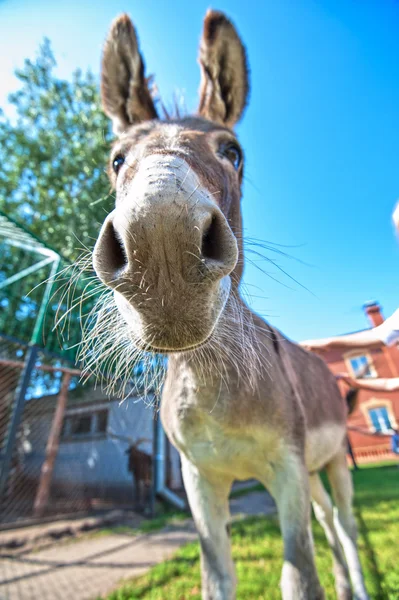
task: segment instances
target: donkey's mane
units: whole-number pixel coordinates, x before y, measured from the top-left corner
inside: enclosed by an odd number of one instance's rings
[[[190,115],[189,114],[185,101],[185,97],[179,92],[175,91],[173,95],[172,106],[168,108],[163,100],[158,87],[155,81],[155,75],[151,75],[145,80],[149,89],[150,94],[155,106],[162,112],[159,116],[160,120],[165,121],[173,121],[182,119]]]

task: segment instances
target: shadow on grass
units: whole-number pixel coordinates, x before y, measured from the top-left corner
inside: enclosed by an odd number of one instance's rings
[[[385,600],[386,598],[382,587],[383,577],[379,569],[375,551],[370,541],[368,528],[363,518],[362,513],[359,507],[355,507],[355,513],[357,520],[359,533],[362,538],[364,546],[364,553],[366,557],[368,569],[373,581],[376,591],[375,600]]]
[[[398,599],[396,581],[391,577],[394,567],[389,549],[395,536],[395,518],[399,501],[399,469],[391,466],[379,466],[361,470],[352,474],[355,485],[355,510],[359,531],[359,539],[365,571],[367,585],[373,600]],[[269,517],[251,517],[232,523],[233,557],[241,574],[239,583],[240,597],[252,599],[263,597],[266,589],[270,599],[280,597],[276,587],[283,559],[282,541],[277,516]],[[170,599],[200,597],[199,576],[199,547],[197,543],[184,547],[170,560],[157,566],[144,576],[133,582],[124,584],[122,588],[110,595],[107,600]],[[329,567],[331,558],[324,533],[315,522],[313,528],[319,572],[323,575],[323,583],[327,592],[333,594],[334,584]]]
[[[147,597],[145,596],[157,589],[162,588],[173,580],[187,574],[187,570],[192,570],[199,562],[199,548],[196,554],[193,546],[193,557],[186,557],[177,555],[171,560],[154,568],[152,573],[143,584],[139,581],[124,585],[122,589],[117,590],[108,596],[106,600],[134,600]]]

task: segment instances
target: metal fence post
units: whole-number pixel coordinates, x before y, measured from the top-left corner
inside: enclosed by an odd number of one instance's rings
[[[38,347],[34,345],[28,349],[25,362],[25,366],[21,374],[20,380],[16,391],[14,403],[9,425],[1,463],[0,476],[0,503],[5,493],[11,465],[12,458],[16,437],[20,423],[24,408],[26,393],[37,358],[38,354]]]
[[[31,340],[31,344],[38,344],[43,343],[43,338],[41,341],[39,336],[43,335],[43,326],[45,321],[47,306],[50,300],[51,294],[55,283],[55,279],[61,260],[59,256],[54,253],[52,266],[49,278],[47,279],[43,295],[38,312]]]
[[[157,433],[158,425],[157,420],[159,419],[159,415],[156,407],[153,412],[153,438],[152,461],[152,479],[151,500],[151,504],[150,508],[151,518],[154,518],[156,515],[156,498],[158,482],[157,479],[157,469],[158,445],[158,437]]]
[[[359,469],[350,440],[349,435],[347,435],[347,445],[348,453],[350,454],[353,464],[355,470],[359,470]]]

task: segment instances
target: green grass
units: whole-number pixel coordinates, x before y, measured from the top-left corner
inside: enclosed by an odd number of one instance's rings
[[[141,533],[148,533],[159,530],[168,525],[190,518],[190,513],[173,509],[166,506],[162,510],[159,515],[152,519],[144,520],[139,527],[134,527],[127,525],[111,525],[89,533],[76,539],[76,541],[80,541],[84,536],[85,539],[106,536],[114,534],[127,535],[137,535]],[[230,498],[235,498],[243,496],[256,491],[264,491],[264,487],[260,484],[256,483],[243,489],[233,490],[230,495]]]
[[[163,512],[153,519],[144,520],[139,526],[135,527],[128,525],[121,524],[111,525],[89,533],[79,536],[75,541],[80,541],[83,539],[91,539],[111,535],[129,535],[133,536],[145,533],[150,533],[161,529],[171,524],[191,518],[188,512],[173,510],[166,508]]]
[[[355,509],[359,528],[359,546],[369,594],[372,600],[399,600],[399,563],[398,559],[399,521],[399,468],[392,466],[367,468],[353,473],[356,491]],[[253,518],[234,523],[232,529],[233,556],[235,561],[238,580],[237,599],[242,600],[276,600],[281,598],[279,586],[283,549],[277,519],[273,518]],[[197,542],[181,548],[172,559],[156,566],[145,575],[125,584],[109,596],[107,600],[200,600],[199,548]],[[333,579],[331,572],[331,555],[320,527],[316,522],[314,528],[317,568],[328,599],[335,598]]]
[[[399,464],[397,458],[392,458],[394,459],[388,459],[381,461],[377,462],[373,462],[366,464],[361,464],[360,467],[362,469],[373,469],[377,467],[388,466],[394,466],[398,464]]]
[[[255,492],[264,491],[264,487],[260,483],[256,483],[252,485],[245,488],[234,490],[231,491],[230,495],[230,499],[235,498],[236,498],[247,495],[247,494]]]

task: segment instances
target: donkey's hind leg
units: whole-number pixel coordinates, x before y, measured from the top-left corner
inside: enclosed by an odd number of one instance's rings
[[[333,571],[335,578],[335,583],[338,600],[352,600],[352,593],[348,569],[343,551],[335,528],[333,506],[330,498],[321,481],[320,477],[317,473],[310,476],[310,491],[314,513],[317,520],[323,528],[329,545],[333,553],[334,561]]]
[[[365,585],[357,545],[357,527],[352,507],[353,493],[353,487],[351,475],[347,464],[346,455],[346,448],[342,447],[340,451],[328,464],[326,468],[328,476],[331,485],[334,501],[336,506],[335,525],[337,533],[345,554],[352,583],[355,600],[368,600],[368,596]]]

